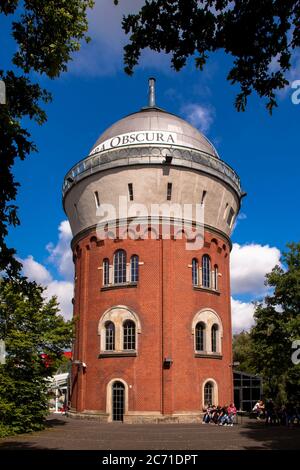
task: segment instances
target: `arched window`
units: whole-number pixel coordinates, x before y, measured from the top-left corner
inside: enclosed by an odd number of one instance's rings
[[[106,257],[103,261],[103,284],[104,286],[109,284],[109,261]]]
[[[112,388],[112,420],[115,421],[123,421],[125,409],[125,388],[123,383],[119,381],[117,381],[113,383]]]
[[[114,259],[114,283],[117,284],[126,283],[126,252],[123,250],[118,250],[115,252]]]
[[[105,325],[105,350],[107,351],[111,351],[115,350],[115,327],[113,322],[106,322]]]
[[[214,267],[214,289],[217,290],[218,290],[218,267],[216,264]]]
[[[213,324],[211,330],[211,351],[213,352],[217,352],[217,340],[218,330],[218,326],[217,324]]]
[[[211,272],[210,265],[210,258],[208,255],[204,255],[202,258],[202,286],[208,288],[210,288],[210,270]]]
[[[139,257],[136,255],[132,255],[130,261],[131,278],[131,282],[138,282],[139,278]]]
[[[214,386],[212,382],[207,382],[204,387],[204,405],[207,405],[214,404],[213,401],[213,391]]]
[[[192,321],[191,330],[192,333],[195,337],[192,343],[194,343],[194,347],[195,357],[202,357],[204,354],[208,356],[210,355],[213,357],[222,355],[222,346],[223,328],[221,319],[215,311],[209,308],[205,308],[196,313]],[[196,354],[201,351],[201,354]]]
[[[123,349],[126,350],[135,350],[136,348],[136,331],[135,324],[134,322],[130,320],[126,320],[123,325]]]
[[[199,283],[198,272],[199,274],[198,264],[198,260],[195,258],[193,258],[192,263],[192,282],[194,286],[198,285]]]
[[[100,353],[99,357],[107,357],[107,351],[110,351],[112,356],[121,352],[122,352],[123,357],[128,350],[128,355],[132,355],[133,350],[137,354],[138,342],[138,337],[137,335],[141,333],[141,324],[138,315],[133,311],[125,306],[114,306],[105,311],[101,317],[98,326],[98,334],[100,337]],[[195,329],[195,325],[193,325],[193,329]]]
[[[198,322],[195,329],[195,345],[196,351],[204,351],[205,331],[205,324],[202,322]]]

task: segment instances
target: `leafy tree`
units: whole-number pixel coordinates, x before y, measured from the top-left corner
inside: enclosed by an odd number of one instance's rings
[[[266,285],[274,289],[273,294],[266,297],[263,303],[258,304],[255,313],[255,325],[251,330],[252,353],[256,371],[264,377],[267,394],[280,401],[285,401],[289,399],[300,399],[300,364],[294,364],[291,358],[293,352],[292,347],[293,341],[300,339],[300,244],[293,243],[288,245],[289,251],[283,254],[282,261],[286,269],[276,266],[266,277]]]
[[[233,362],[239,362],[239,364],[236,368],[244,372],[252,373],[256,374],[256,369],[254,364],[253,364],[252,343],[251,337],[249,332],[243,331],[241,333],[233,335]]]
[[[72,54],[79,50],[81,40],[90,40],[86,35],[88,26],[87,21],[87,9],[93,7],[95,0],[23,0],[2,0],[0,4],[0,15],[11,16],[11,29],[12,37],[15,42],[16,50],[11,60],[12,64],[11,70],[0,70],[0,80],[4,81],[6,85],[7,104],[0,106],[0,257],[0,271],[4,269],[9,276],[16,276],[21,266],[14,257],[15,250],[7,246],[5,239],[10,225],[16,226],[19,222],[15,201],[19,184],[15,181],[12,169],[17,157],[23,160],[31,153],[37,150],[28,130],[21,125],[24,118],[28,118],[42,125],[46,120],[46,113],[41,107],[41,102],[48,103],[51,99],[51,95],[37,83],[32,82],[32,77],[42,74],[54,79],[67,69],[67,64],[72,58]]]
[[[43,429],[44,419],[48,412],[47,380],[57,369],[62,362],[62,355],[64,348],[70,347],[72,336],[72,321],[66,322],[58,313],[59,309],[56,298],[46,301],[43,297],[44,288],[23,279],[16,281],[3,280],[0,285],[0,339],[5,340],[6,357],[5,364],[0,365],[0,436]]]
[[[140,58],[141,51],[146,48],[159,52],[163,51],[171,54],[172,67],[178,72],[185,65],[189,57],[194,57],[196,68],[202,70],[211,53],[222,50],[233,58],[233,64],[227,75],[227,80],[232,84],[240,84],[240,91],[236,98],[235,105],[238,110],[245,110],[248,96],[254,91],[261,97],[266,98],[266,107],[271,112],[276,105],[275,91],[282,88],[287,84],[287,73],[291,66],[292,53],[300,44],[300,0],[201,0],[147,0],[137,14],[130,14],[123,19],[123,30],[130,35],[129,42],[125,47],[124,59],[126,72],[131,75]],[[274,64],[278,64],[278,70],[274,69]],[[120,2],[114,0],[115,5]]]

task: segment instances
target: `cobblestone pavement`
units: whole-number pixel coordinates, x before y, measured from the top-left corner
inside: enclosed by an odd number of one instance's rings
[[[80,450],[202,450],[217,450],[293,449],[300,449],[300,426],[288,428],[283,426],[267,426],[263,423],[244,418],[242,423],[231,427],[221,427],[212,425],[186,424],[163,424],[129,425],[119,423],[101,424],[91,420],[78,420],[58,415],[51,415],[47,421],[47,430],[30,434],[15,436],[10,438],[0,439],[0,450],[32,449],[37,450],[49,449]]]

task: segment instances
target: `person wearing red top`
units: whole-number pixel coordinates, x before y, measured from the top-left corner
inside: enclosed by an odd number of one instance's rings
[[[236,407],[235,407],[234,403],[231,403],[227,409],[227,411],[229,419],[230,424],[232,425],[234,424],[237,411]]]

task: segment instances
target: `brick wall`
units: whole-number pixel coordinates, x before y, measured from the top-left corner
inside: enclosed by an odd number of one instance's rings
[[[156,412],[166,415],[171,415],[177,412],[200,412],[202,408],[202,398],[203,382],[210,377],[218,383],[219,404],[229,403],[233,398],[232,369],[229,263],[230,246],[227,239],[206,230],[204,247],[199,251],[187,251],[185,238],[173,240],[108,240],[97,242],[93,232],[84,237],[74,249],[76,272],[74,314],[78,316],[74,359],[79,359],[88,365],[85,371],[75,366],[73,368],[72,408],[79,412],[87,410],[106,412],[107,385],[113,378],[120,378],[128,384],[128,412]],[[107,309],[117,305],[127,306],[138,315],[141,323],[141,332],[138,336],[138,349],[136,357],[98,357],[100,350],[100,338],[98,334],[98,326],[100,318]],[[195,357],[192,329],[192,321],[196,313],[203,308],[213,309],[220,317],[223,325],[222,358]],[[108,258],[113,264],[113,253],[120,248],[126,250],[128,259],[134,254],[139,254],[139,261],[145,263],[139,266],[139,281],[136,287],[130,287],[102,290],[102,263],[104,258]],[[193,257],[197,257],[200,264],[203,253],[210,254],[212,267],[217,263],[219,272],[219,294],[212,291],[194,289],[192,285],[192,274],[191,265]],[[174,362],[168,370],[162,367],[164,357],[170,357]]]

